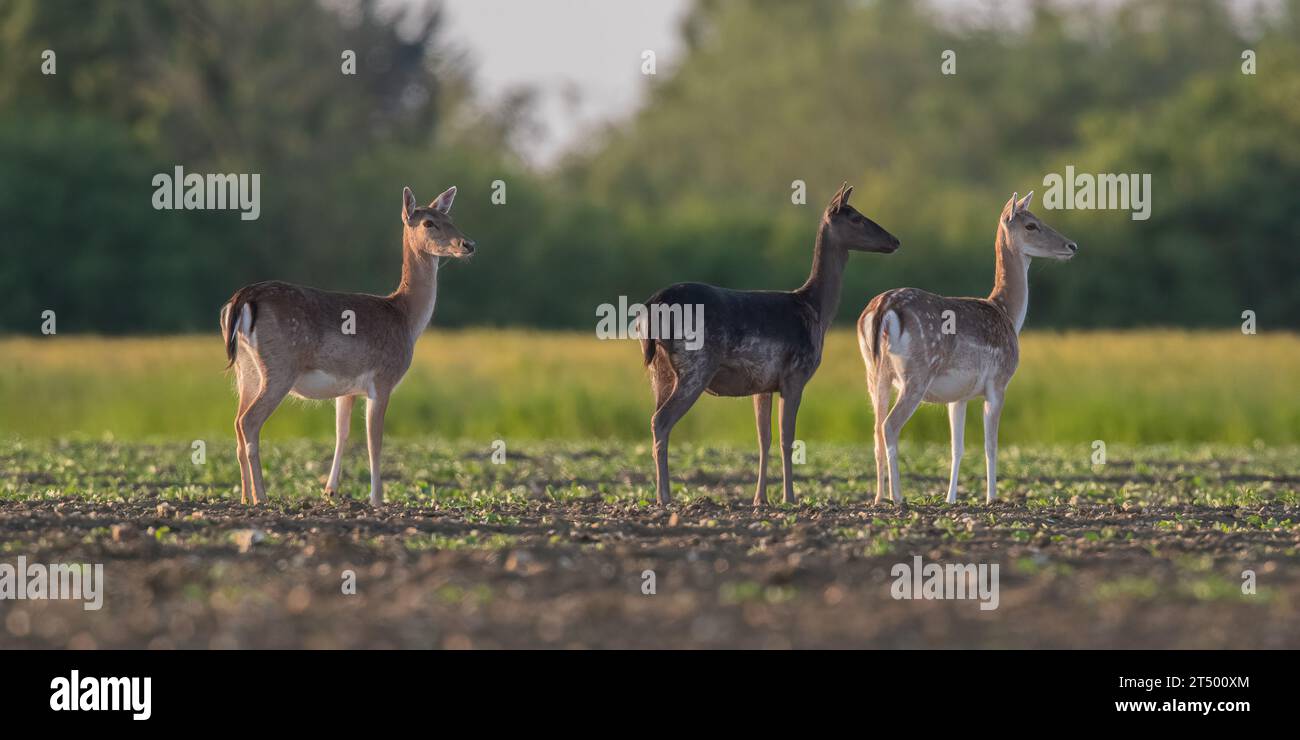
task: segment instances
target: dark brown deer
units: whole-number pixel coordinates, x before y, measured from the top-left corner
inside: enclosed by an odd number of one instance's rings
[[[241,475],[242,501],[257,504],[267,500],[260,462],[259,439],[262,426],[288,393],[310,399],[336,399],[336,449],[325,493],[337,492],[354,399],[363,395],[367,398],[366,423],[371,479],[370,504],[380,506],[383,497],[380,464],[384,418],[390,395],[411,364],[414,345],[430,321],[435,306],[439,263],[442,258],[463,258],[473,254],[475,243],[459,231],[448,216],[457,190],[452,186],[424,208],[419,206],[409,187],[402,192],[403,260],[401,283],[393,293],[387,296],[332,292],[275,281],[252,284],[237,291],[221,310],[221,324],[229,365],[235,368],[239,400],[235,426]],[[352,333],[342,329],[349,316],[354,323]]]
[[[890,254],[900,247],[897,238],[847,204],[852,188],[844,183],[821,216],[816,239],[811,274],[803,286],[793,291],[738,291],[697,283],[676,284],[655,294],[645,304],[651,311],[654,306],[703,307],[703,342],[694,346],[683,337],[656,337],[643,331],[641,343],[655,398],[652,426],[658,504],[669,503],[668,443],[671,430],[705,391],[718,396],[753,396],[759,446],[759,471],[754,506],[766,505],[766,472],[770,442],[772,393],[779,393],[784,503],[794,503],[791,462],[796,417],[803,389],[820,365],[824,338],[839,305],[843,273],[850,250]]]

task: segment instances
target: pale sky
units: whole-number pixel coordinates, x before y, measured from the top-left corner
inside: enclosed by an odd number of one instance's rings
[[[680,55],[679,24],[693,0],[441,0],[445,18],[440,40],[468,54],[478,93],[489,103],[519,85],[534,88],[540,95],[538,115],[545,130],[534,151],[525,153],[533,163],[545,165],[599,123],[629,115],[642,99],[646,80],[639,70],[644,49],[655,50],[659,74],[671,69]],[[942,14],[969,12],[985,19],[1005,18],[1010,24],[1026,18],[1030,0],[928,0],[929,7]],[[1242,14],[1255,7],[1276,7],[1282,0],[1232,0],[1230,7]],[[1119,0],[1062,0],[1114,7]],[[422,0],[389,0],[398,4]]]
[[[539,117],[546,130],[532,161],[544,165],[598,123],[630,114],[640,101],[646,80],[640,71],[643,50],[654,50],[660,74],[672,65],[680,48],[677,25],[690,4],[690,0],[443,0],[445,21],[440,38],[468,52],[479,94],[490,102],[514,87],[525,85],[539,90]]]

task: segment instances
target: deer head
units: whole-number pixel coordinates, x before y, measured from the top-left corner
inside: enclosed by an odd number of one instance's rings
[[[1006,231],[1011,248],[1017,250],[1024,256],[1049,258],[1065,261],[1070,259],[1077,253],[1078,245],[1043,222],[1027,209],[1033,195],[1032,191],[1022,199],[1017,200],[1018,193],[1014,193],[1005,205],[1001,216],[1002,226]]]
[[[853,189],[846,181],[841,186],[826,208],[823,219],[829,237],[829,243],[848,250],[889,254],[897,250],[900,245],[899,239],[849,205],[848,201]]]
[[[415,251],[438,256],[455,257],[468,257],[474,253],[475,242],[459,231],[450,218],[449,213],[456,194],[456,187],[452,186],[437,197],[426,207],[418,207],[415,197],[409,187],[404,188],[403,196],[402,220],[404,229],[403,240],[406,245]]]

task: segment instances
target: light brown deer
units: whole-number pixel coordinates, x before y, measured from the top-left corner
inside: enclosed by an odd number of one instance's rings
[[[419,207],[409,187],[402,192],[403,262],[401,282],[390,296],[332,292],[275,281],[252,284],[237,291],[221,310],[221,324],[229,366],[235,368],[239,400],[235,425],[243,502],[256,504],[268,501],[260,464],[259,439],[262,426],[288,393],[308,399],[336,400],[336,447],[326,490],[327,496],[337,492],[353,403],[357,396],[367,396],[366,423],[371,482],[370,504],[381,505],[383,496],[380,465],[384,417],[390,395],[410,366],[415,343],[429,322],[435,307],[439,262],[444,257],[466,258],[474,252],[474,242],[459,231],[448,216],[457,190],[453,185],[426,207]]]
[[[881,502],[888,484],[893,502],[902,503],[897,448],[900,432],[922,401],[948,404],[951,431],[951,474],[947,503],[956,503],[966,405],[969,399],[983,395],[988,503],[996,500],[996,467],[998,426],[1007,386],[1018,366],[1018,336],[1026,316],[1028,301],[1027,271],[1032,257],[1068,260],[1076,254],[1078,245],[1049,227],[1027,209],[1033,192],[1020,201],[1015,193],[1004,206],[997,226],[995,286],[988,298],[947,298],[913,288],[894,289],[874,297],[859,318],[857,332],[875,415],[876,504]],[[898,388],[899,397],[890,411],[891,388]]]

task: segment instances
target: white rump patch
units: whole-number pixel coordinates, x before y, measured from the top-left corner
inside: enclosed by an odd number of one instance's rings
[[[247,304],[244,304],[241,309],[236,331],[246,339],[252,348],[257,349],[257,343],[255,331],[252,331],[253,316],[251,307]]]
[[[883,341],[884,336],[890,339],[889,350],[892,354],[905,354],[909,343],[908,336],[902,329],[900,319],[894,310],[888,310],[881,321],[881,336],[877,341]]]

